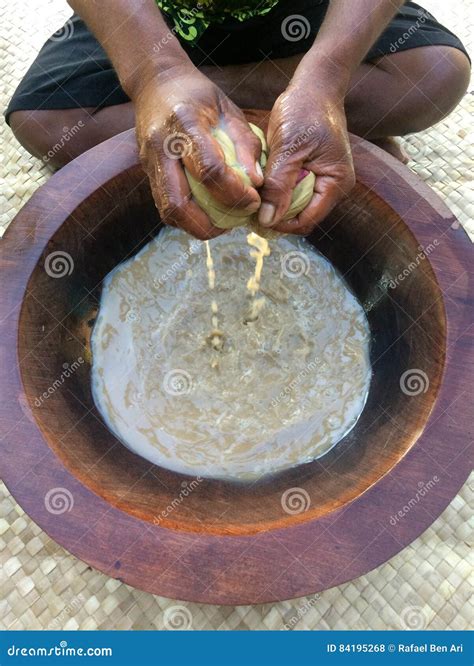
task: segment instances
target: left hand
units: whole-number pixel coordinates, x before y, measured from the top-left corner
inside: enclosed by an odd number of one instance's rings
[[[271,114],[268,129],[269,157],[265,172],[265,183],[260,191],[262,203],[259,214],[259,224],[286,233],[307,234],[326,217],[339,200],[350,192],[355,183],[354,171],[342,95],[327,90],[326,86],[316,87],[293,82],[276,101]],[[292,193],[302,168],[314,172],[316,177],[313,197],[309,204],[295,219],[284,222],[282,218],[289,207]]]

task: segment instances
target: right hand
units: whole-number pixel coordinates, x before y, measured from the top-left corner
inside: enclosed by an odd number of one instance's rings
[[[209,218],[193,199],[190,190],[183,166],[197,179],[206,186],[214,198],[230,208],[237,207],[252,213],[260,207],[260,197],[256,189],[262,185],[263,177],[257,166],[261,150],[260,141],[252,132],[243,114],[218,87],[191,65],[186,64],[158,75],[145,83],[134,100],[137,138],[142,162],[150,181],[153,197],[164,222],[183,229],[199,239],[204,240],[220,235],[224,231],[214,226]],[[211,134],[211,128],[222,125],[236,145],[239,162],[245,167],[253,186],[246,186],[235,172],[225,164],[221,148]]]

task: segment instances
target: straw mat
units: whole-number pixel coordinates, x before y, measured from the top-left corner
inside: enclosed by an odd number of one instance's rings
[[[228,607],[184,603],[141,592],[91,569],[53,542],[18,506],[4,486],[0,485],[0,629],[160,629],[172,627],[174,618],[184,619],[184,626],[194,629],[419,629],[466,629],[474,616],[469,579],[472,569],[469,547],[474,485],[471,480],[424,534],[390,561],[363,577],[310,598],[259,606]],[[437,191],[465,227],[474,233],[472,184],[469,177],[474,149],[471,125],[473,97],[468,93],[451,116],[431,129],[406,139],[404,145],[412,159],[410,166]],[[2,86],[0,91],[3,109],[15,87],[45,39],[67,19],[71,11],[64,0],[18,0],[14,3],[0,0]],[[0,235],[20,208],[50,174],[47,167],[27,154],[18,144],[2,119],[0,129],[5,180],[0,199]],[[474,31],[467,18],[472,12],[472,2],[449,3],[444,0],[427,0],[422,4],[459,35],[470,48],[469,40]]]

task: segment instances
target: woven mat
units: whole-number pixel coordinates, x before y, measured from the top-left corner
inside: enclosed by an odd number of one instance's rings
[[[34,524],[15,502],[4,485],[0,483],[0,629],[163,629],[172,626],[173,617],[184,616],[187,628],[197,629],[392,629],[466,629],[474,616],[469,579],[472,569],[469,545],[474,489],[474,480],[467,483],[445,511],[424,534],[398,555],[366,576],[313,597],[261,606],[228,607],[182,603],[138,591],[97,572],[67,553]],[[440,194],[466,228],[473,234],[473,196],[469,178],[472,162],[472,95],[467,95],[454,113],[436,127],[405,140],[404,145],[412,159],[410,166]],[[16,0],[0,0],[1,34],[2,104],[4,108],[17,83],[47,36],[61,25],[71,12],[64,0]],[[49,176],[48,168],[29,156],[17,143],[2,120],[0,127],[5,182],[0,198],[0,235],[17,211]],[[447,3],[443,0],[425,0],[424,6],[462,37],[467,47],[474,32],[467,20],[472,2]]]

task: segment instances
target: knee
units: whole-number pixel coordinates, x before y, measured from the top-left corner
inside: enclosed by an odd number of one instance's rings
[[[469,60],[465,54],[457,48],[445,46],[437,46],[432,59],[426,64],[427,68],[425,76],[427,80],[427,94],[430,100],[437,106],[444,117],[452,111],[462,98],[468,89],[470,78],[470,65]]]
[[[446,46],[434,46],[415,49],[413,53],[414,58],[412,74],[410,76],[415,85],[421,92],[420,102],[419,125],[414,131],[426,128],[438,122],[452,112],[467,91],[470,79],[470,65],[469,60],[465,54],[457,48]]]
[[[465,54],[457,48],[446,46],[428,46],[408,50],[382,58],[376,66],[383,70],[389,75],[398,91],[399,103],[397,108],[402,114],[400,134],[406,134],[423,130],[442,120],[456,107],[468,88],[470,77],[470,63]]]
[[[9,124],[16,138],[26,150],[46,163],[54,167],[61,167],[80,153],[80,131],[85,125],[85,120],[79,114],[66,110],[23,110],[12,112],[9,117]]]

